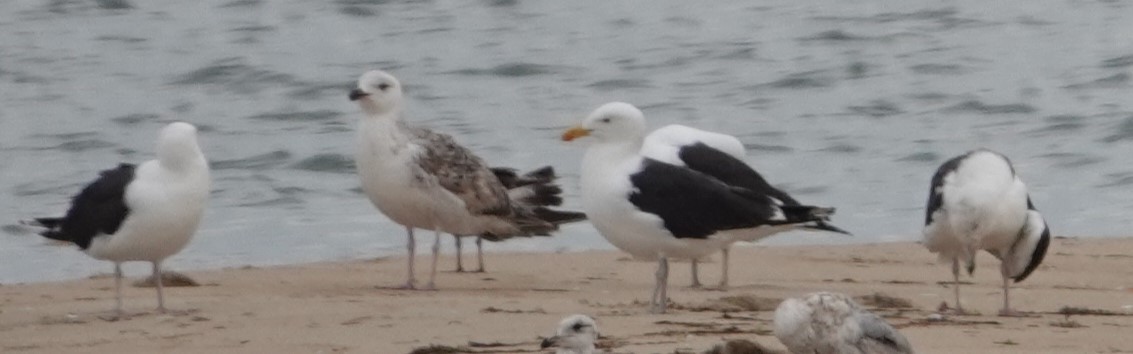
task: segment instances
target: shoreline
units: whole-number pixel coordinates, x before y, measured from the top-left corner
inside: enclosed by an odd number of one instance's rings
[[[1133,326],[1133,238],[1055,238],[1044,263],[1028,280],[1012,287],[1012,304],[1020,310],[1040,313],[1034,318],[996,318],[1002,299],[997,261],[987,253],[978,256],[975,277],[961,277],[964,306],[983,315],[955,317],[941,323],[924,320],[944,301],[952,304],[951,271],[920,245],[908,242],[822,246],[745,246],[733,248],[731,288],[726,291],[689,289],[688,262],[672,264],[669,293],[673,311],[663,315],[648,315],[645,304],[652,286],[655,263],[634,261],[619,251],[503,252],[486,254],[489,273],[450,273],[456,255],[449,253],[440,259],[436,291],[409,291],[390,289],[405,279],[405,257],[261,267],[251,266],[184,272],[203,286],[166,288],[166,301],[175,314],[150,314],[156,302],[153,288],[124,287],[124,307],[134,318],[111,323],[96,318],[113,308],[113,280],[105,278],[0,285],[0,351],[19,353],[99,352],[144,353],[156,352],[401,353],[430,345],[467,346],[471,343],[496,343],[500,346],[472,348],[483,352],[538,352],[539,336],[549,336],[561,317],[581,312],[595,317],[612,353],[701,352],[726,339],[749,339],[780,350],[784,347],[770,334],[774,306],[783,298],[818,291],[840,291],[856,297],[878,293],[908,302],[911,307],[874,310],[902,331],[920,353],[1042,353],[1133,352],[1133,339],[1125,335]],[[719,256],[701,265],[701,280],[710,287],[719,279]],[[1103,311],[1111,315],[1059,315],[1063,306]],[[418,257],[418,280],[427,280],[428,257]]]

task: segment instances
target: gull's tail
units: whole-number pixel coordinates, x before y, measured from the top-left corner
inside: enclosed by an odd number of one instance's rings
[[[558,225],[573,222],[585,220],[587,216],[580,212],[552,209],[548,207],[561,205],[563,200],[561,196],[562,190],[554,181],[557,177],[552,166],[545,166],[519,176],[516,169],[499,167],[490,169],[505,187],[512,202],[514,224],[519,231],[519,235],[496,235],[486,234],[481,236],[490,241],[496,241],[504,239],[510,236],[550,236],[552,232],[558,230]]]
[[[785,205],[780,207],[783,211],[788,223],[796,224],[800,224],[803,229],[828,231],[848,235],[852,235],[851,233],[835,226],[829,223],[830,217],[835,214],[836,209],[832,207],[822,207],[798,205]]]
[[[42,218],[34,218],[30,220],[21,220],[20,224],[28,226],[44,228],[39,234],[47,238],[60,241],[68,242],[73,241],[62,232],[62,224],[64,219],[60,217],[44,217]]]

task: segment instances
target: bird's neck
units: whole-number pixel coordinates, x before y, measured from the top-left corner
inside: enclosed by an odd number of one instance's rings
[[[175,172],[183,172],[204,169],[208,168],[207,163],[198,145],[193,142],[183,141],[173,141],[160,143],[157,150],[158,161],[164,169]]]
[[[591,163],[596,163],[602,161],[615,163],[629,158],[638,156],[642,150],[643,138],[626,140],[599,142],[591,146],[587,151],[584,157],[584,164]]]
[[[391,152],[395,153],[408,144],[409,138],[405,129],[404,123],[400,120],[399,114],[387,114],[379,116],[369,116],[359,121],[359,143],[361,148],[372,153],[378,153]]]

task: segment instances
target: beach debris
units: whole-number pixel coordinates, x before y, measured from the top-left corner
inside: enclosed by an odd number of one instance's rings
[[[690,305],[676,305],[673,307],[695,312],[729,312],[750,311],[754,312],[769,311],[773,311],[783,299],[775,298],[767,298],[749,294],[742,294],[733,296],[726,296],[711,300],[700,304]]]
[[[1068,315],[1063,319],[1057,321],[1051,322],[1048,324],[1053,327],[1068,328],[1083,328],[1088,327],[1070,318],[1070,315]]]
[[[755,342],[742,339],[733,339],[721,344],[718,344],[703,353],[704,354],[777,354],[782,352],[769,349]]]
[[[408,354],[445,354],[468,353],[476,353],[476,351],[471,350],[467,348],[461,347],[456,347],[441,345],[430,345],[426,347],[415,348]]]
[[[198,282],[186,275],[175,271],[162,271],[161,275],[162,279],[162,283],[164,287],[196,287],[201,285]],[[151,288],[156,286],[154,276],[152,275],[148,277],[137,281],[132,284],[134,287]]]
[[[997,341],[993,342],[994,344],[1007,345],[1017,345],[1020,343],[1014,342],[1014,341],[1010,339],[1008,339],[1001,341]]]
[[[1100,309],[1094,309],[1083,307],[1064,306],[1055,314],[1068,315],[1078,315],[1101,316],[1133,316],[1133,314]]]
[[[520,314],[546,314],[545,310],[541,308],[536,308],[531,310],[509,309],[503,309],[491,306],[481,309],[481,313],[497,313]]]
[[[903,309],[912,308],[913,306],[911,301],[906,299],[887,295],[880,292],[875,292],[874,294],[859,296],[855,299],[864,305],[877,308],[888,309]]]

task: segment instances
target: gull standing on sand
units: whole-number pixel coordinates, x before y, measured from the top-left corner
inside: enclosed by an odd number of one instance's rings
[[[1035,208],[1028,195],[1026,187],[1016,174],[1012,164],[1004,155],[982,148],[948,160],[934,174],[927,204],[923,243],[930,251],[939,254],[941,260],[951,260],[954,278],[955,308],[958,313],[964,313],[960,299],[959,280],[961,261],[970,276],[974,270],[976,253],[981,250],[986,250],[1000,260],[1004,301],[1000,316],[1019,316],[1010,306],[1009,297],[1010,279],[1017,283],[1027,278],[1043,260],[1050,242],[1050,231],[1043,217]]]
[[[905,337],[881,318],[863,308],[845,294],[825,292],[811,293],[803,298],[789,298],[780,303],[774,314],[774,334],[793,354],[910,354],[915,352]]]
[[[425,129],[408,127],[402,120],[404,106],[402,86],[396,78],[384,71],[369,71],[359,78],[357,88],[350,92],[349,98],[358,103],[364,113],[359,122],[357,148],[355,158],[363,189],[373,204],[387,217],[406,228],[408,239],[408,276],[403,288],[416,288],[414,272],[415,252],[414,228],[435,231],[432,266],[426,289],[435,289],[435,276],[442,232],[460,236],[478,235],[492,241],[518,236],[548,235],[562,223],[585,219],[581,213],[557,211],[538,206],[526,205],[522,200],[513,200],[498,176],[478,157],[454,141],[452,137]]]
[[[197,129],[188,123],[176,122],[168,125],[160,132],[156,148],[157,159],[137,165],[123,163],[114,169],[102,171],[100,177],[85,187],[72,200],[71,207],[63,217],[37,218],[26,223],[48,228],[40,234],[50,239],[71,242],[93,258],[114,262],[116,304],[113,319],[122,318],[122,263],[129,261],[151,261],[158,299],[157,312],[165,313],[161,269],[161,262],[184,248],[198,228],[210,191],[210,174],[208,164],[197,142]]]
[[[559,325],[554,335],[543,340],[541,344],[541,349],[552,348],[556,348],[556,354],[590,354],[597,353],[595,344],[599,336],[599,331],[595,320],[588,316],[580,314],[576,314],[567,317],[560,321]]]
[[[659,260],[656,283],[651,301],[651,312],[665,313],[667,303],[668,258],[701,258],[741,238],[744,233],[760,232],[762,227],[825,221],[834,210],[830,208],[779,205],[764,191],[744,188],[688,167],[666,163],[647,157],[651,153],[642,151],[646,128],[645,119],[641,111],[628,103],[612,102],[597,108],[579,125],[563,133],[563,140],[569,141],[586,136],[594,137],[596,142],[589,147],[582,161],[581,182],[585,211],[596,228],[612,244],[638,258]]]
[[[707,131],[681,125],[675,124],[657,129],[645,137],[642,150],[646,157],[669,164],[686,167],[711,176],[728,184],[767,194],[777,205],[800,206],[799,202],[785,192],[771,186],[761,175],[745,162],[746,152],[742,142],[730,135]],[[849,235],[849,233],[821,220],[812,223],[771,226],[736,235],[740,241],[754,242],[785,231],[800,229],[809,229],[830,231]],[[731,242],[723,246],[722,273],[718,288],[726,289],[728,285],[729,253]],[[698,259],[691,260],[692,287],[700,287],[698,272]]]

